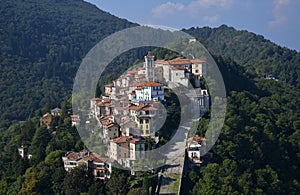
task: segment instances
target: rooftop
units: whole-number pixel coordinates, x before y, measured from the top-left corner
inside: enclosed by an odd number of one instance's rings
[[[143,83],[139,86],[163,86],[163,84],[156,82],[146,82],[144,83]]]
[[[75,152],[71,151],[65,154],[65,157],[68,159],[77,161],[81,159],[98,163],[110,162],[112,160],[110,159],[101,157],[99,154],[85,150],[83,150],[79,152]]]
[[[191,142],[193,141],[196,142],[200,142],[208,140],[207,139],[203,137],[201,137],[197,135],[192,137],[191,137],[186,140]]]
[[[112,142],[117,143],[126,143],[128,142],[133,143],[143,143],[143,141],[137,138],[135,138],[132,136],[121,136],[123,137],[119,137],[112,140]]]

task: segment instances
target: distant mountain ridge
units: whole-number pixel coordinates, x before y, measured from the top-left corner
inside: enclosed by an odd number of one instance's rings
[[[267,74],[271,74],[283,81],[284,81],[300,89],[300,53],[290,49],[281,47],[264,38],[263,36],[252,33],[245,30],[237,30],[232,27],[229,27],[225,25],[221,25],[220,27],[216,28],[205,27],[201,28],[197,28],[183,29],[183,31],[190,34],[195,37],[206,46],[206,47],[212,54],[233,59],[235,61],[239,64],[245,66],[247,71],[251,73],[256,74],[259,76],[264,76]]]

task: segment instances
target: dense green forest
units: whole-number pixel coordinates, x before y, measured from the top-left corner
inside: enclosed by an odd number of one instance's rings
[[[123,171],[115,169],[111,179],[105,184],[96,180],[82,169],[76,169],[70,173],[65,172],[62,165],[61,156],[68,150],[78,151],[84,148],[76,130],[71,124],[68,112],[71,110],[69,97],[76,71],[86,53],[98,42],[112,33],[125,28],[137,25],[111,15],[82,0],[40,0],[1,0],[0,5],[0,106],[1,110],[0,119],[0,147],[0,194],[118,194],[147,194],[151,185],[155,185],[156,174],[139,173],[134,177]],[[184,31],[194,36],[204,44],[213,55],[223,75],[228,95],[228,107],[224,128],[219,140],[212,150],[213,158],[207,160],[207,164],[184,175],[182,194],[297,194],[300,188],[300,107],[299,93],[300,83],[300,54],[295,51],[280,47],[258,35],[245,31],[238,31],[233,28],[223,25],[218,28],[192,28]],[[99,87],[115,78],[131,64],[140,60],[149,48],[133,50],[120,56],[106,70],[104,80],[99,82]],[[50,130],[39,125],[39,117],[56,106],[61,107],[63,115],[52,122]],[[22,145],[28,145],[32,159],[21,159],[16,149]],[[200,121],[197,133],[203,136],[209,120],[209,113]],[[158,58],[171,58],[173,53],[156,52]],[[273,74],[279,81],[268,80],[260,78],[266,74]],[[56,135],[52,134],[55,129]]]
[[[33,115],[34,111],[41,108],[49,108],[62,101],[65,96],[71,92],[74,77],[82,59],[92,47],[105,37],[119,30],[136,25],[125,20],[118,18],[100,10],[93,5],[80,0],[66,0],[62,1],[52,0],[45,0],[41,1],[35,0],[26,1],[20,0],[1,0],[0,5],[0,83],[0,100],[1,115],[0,113],[1,126],[13,120],[23,120]]]
[[[224,25],[217,28],[211,28],[209,27],[184,29],[183,31],[197,38],[212,54],[232,59],[246,68],[247,72],[258,75],[262,77],[266,75],[273,75],[281,80],[294,86],[300,89],[300,53],[290,49],[281,47],[264,38],[263,36],[259,35],[243,30],[238,31],[232,27]]]
[[[211,151],[214,156],[211,160],[208,158],[205,166],[193,169],[184,175],[184,186],[182,190],[183,194],[293,194],[297,194],[300,188],[300,129],[300,108],[299,91],[284,82],[262,79],[261,78],[249,79],[245,83],[243,80],[247,74],[236,74],[244,68],[240,67],[236,63],[230,60],[224,60],[221,58],[215,58],[224,76],[228,75],[229,70],[235,84],[226,83],[228,92],[228,100],[226,117],[222,132],[216,144]],[[209,122],[209,112],[205,117],[201,119],[198,128],[197,134],[204,136],[206,130]]]

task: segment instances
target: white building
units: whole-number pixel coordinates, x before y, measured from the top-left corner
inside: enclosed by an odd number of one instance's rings
[[[155,82],[147,82],[142,84],[135,89],[136,97],[137,100],[148,101],[158,100],[159,101],[164,100],[164,88],[163,84]]]
[[[26,146],[22,146],[18,148],[19,155],[23,158],[25,158],[29,159],[33,156],[32,155],[28,153],[28,147]]]
[[[71,118],[72,126],[78,126],[80,124],[81,120],[79,115],[71,115],[70,118]]]
[[[161,67],[163,70],[163,79],[162,83],[167,83],[168,81],[177,82],[182,84],[186,86],[188,86],[188,80],[192,78],[194,78],[196,87],[200,87],[200,80],[202,77],[206,77],[207,63],[206,61],[198,59],[192,59],[192,60],[185,58],[174,58],[176,59],[168,60],[169,61],[161,60],[156,60],[155,63],[155,67]]]
[[[203,161],[201,157],[201,155],[200,150],[203,144],[205,144],[206,138],[201,137],[197,136],[195,136],[187,139],[187,154],[189,162],[192,164],[198,165],[202,163]]]
[[[196,76],[196,79],[200,79],[200,77],[206,77],[207,66],[207,62],[204,60],[197,59],[193,59],[192,61],[191,59],[192,67],[192,74]]]

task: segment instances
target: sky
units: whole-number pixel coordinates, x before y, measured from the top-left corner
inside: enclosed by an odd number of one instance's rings
[[[154,0],[85,0],[96,5],[101,9],[121,18],[144,25],[160,25],[177,29],[208,26],[211,27],[217,27],[223,24],[233,27],[239,30],[245,30],[259,34],[279,45],[300,51],[300,0],[178,0],[174,1]]]

